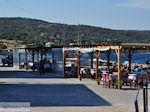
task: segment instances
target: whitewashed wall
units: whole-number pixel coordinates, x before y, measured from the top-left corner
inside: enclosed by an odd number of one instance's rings
[[[53,61],[53,67],[52,68],[54,73],[56,73],[56,74],[61,76],[64,77],[64,66],[63,53],[63,48],[54,48],[52,49],[52,53],[53,57],[52,55]]]
[[[18,67],[19,65],[19,53],[25,54],[23,53],[25,53],[25,49],[13,49],[13,67]]]

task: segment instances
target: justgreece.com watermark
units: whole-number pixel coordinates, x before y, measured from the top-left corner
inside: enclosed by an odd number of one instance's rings
[[[23,111],[28,112],[30,111],[30,102],[0,102],[0,112],[8,112],[13,111],[17,112],[15,111],[20,112],[25,112]]]

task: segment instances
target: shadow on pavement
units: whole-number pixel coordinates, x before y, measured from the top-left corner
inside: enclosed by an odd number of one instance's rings
[[[31,103],[31,107],[50,106],[110,106],[112,105],[101,97],[96,94],[85,86],[81,84],[0,84],[0,93],[1,99],[0,97],[0,102],[29,102]]]
[[[49,73],[45,73],[45,75],[40,75],[40,73],[39,72],[25,71],[0,71],[0,78],[62,78],[55,75],[56,74]]]

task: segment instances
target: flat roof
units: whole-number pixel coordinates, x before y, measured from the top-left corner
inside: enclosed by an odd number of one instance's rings
[[[140,50],[150,50],[150,43],[116,43],[112,44],[108,43],[109,44],[103,44],[89,45],[79,45],[65,46],[56,46],[46,47],[42,46],[40,47],[32,46],[24,48],[15,48],[18,49],[45,49],[60,48],[93,48],[95,47],[99,48],[103,48],[110,47],[112,49],[118,49],[118,47],[125,48],[126,49],[131,48],[129,49]]]

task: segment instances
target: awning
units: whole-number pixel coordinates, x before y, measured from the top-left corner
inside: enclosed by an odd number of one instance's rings
[[[91,53],[97,51],[95,50],[102,51],[106,51],[110,50],[110,47],[106,48],[64,48],[64,51],[80,51],[82,53]]]
[[[94,52],[94,49],[92,48],[85,48],[83,49],[78,49],[78,51],[80,51],[82,53],[90,53]]]
[[[110,50],[110,47],[106,48],[94,48],[95,52],[96,50],[101,51],[106,51]]]
[[[77,51],[79,49],[77,48],[64,48],[64,51]]]

